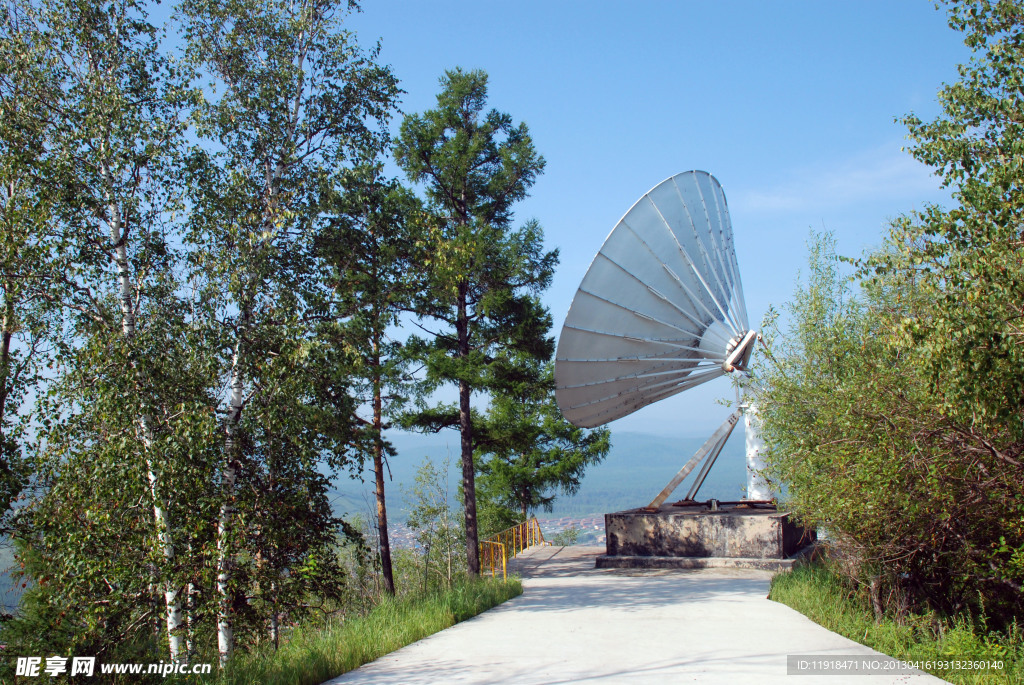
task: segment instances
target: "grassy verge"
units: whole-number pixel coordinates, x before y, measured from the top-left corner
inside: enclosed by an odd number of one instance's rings
[[[292,633],[287,643],[277,650],[262,650],[237,658],[230,666],[222,679],[210,681],[227,685],[314,685],[351,670],[411,643],[472,617],[522,593],[522,585],[518,579],[500,580],[467,580],[461,581],[451,590],[414,598],[386,599],[364,616],[334,624],[301,626]]]
[[[1024,636],[1018,628],[1005,633],[983,630],[965,620],[943,621],[932,615],[912,615],[897,621],[888,617],[877,623],[866,601],[851,592],[841,579],[821,565],[797,566],[792,572],[776,576],[771,583],[770,599],[788,605],[826,628],[890,656],[908,661],[946,661],[951,660],[1002,661],[1002,670],[973,671],[945,668],[928,669],[932,674],[956,684],[1024,683]]]

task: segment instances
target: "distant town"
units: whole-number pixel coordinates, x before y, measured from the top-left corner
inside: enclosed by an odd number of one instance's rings
[[[573,527],[579,531],[575,544],[580,545],[604,545],[606,540],[603,514],[593,514],[582,517],[574,517],[566,516],[558,518],[544,518],[538,517],[542,532],[547,540],[555,535]]]
[[[576,528],[579,532],[574,544],[581,545],[605,545],[604,514],[593,514],[584,516],[564,516],[556,518],[546,518],[538,516],[543,535],[549,541],[556,535],[570,529]],[[389,523],[389,538],[393,547],[401,549],[415,549],[419,547],[415,537],[415,531],[404,523],[398,522]]]

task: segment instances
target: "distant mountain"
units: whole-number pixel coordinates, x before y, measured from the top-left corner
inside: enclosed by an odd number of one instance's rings
[[[579,493],[572,497],[558,496],[552,516],[582,516],[607,513],[646,505],[704,442],[704,438],[681,437],[675,438],[632,432],[612,432],[612,449],[605,461],[591,469],[586,475]],[[396,522],[404,522],[408,514],[408,498],[418,467],[428,458],[438,465],[448,461],[449,486],[454,503],[460,478],[459,437],[454,431],[447,435],[427,435],[400,433],[390,437],[399,454],[390,461],[392,479],[386,485],[389,507],[389,518]],[[742,429],[737,428],[698,495],[700,499],[715,498],[723,500],[740,499],[746,480]],[[371,521],[375,508],[372,468],[360,472],[363,481],[340,473],[332,493],[335,512],[350,520],[357,515]],[[15,585],[8,572],[14,566],[12,549],[0,539],[0,613],[14,611],[24,590]],[[681,499],[691,485],[692,474],[674,494],[673,499]]]
[[[604,462],[587,473],[579,493],[569,498],[559,497],[555,504],[555,512],[567,514],[604,513],[643,506],[649,503],[703,444],[707,438],[678,437],[674,438],[638,433],[623,432],[612,434],[612,449]],[[698,494],[699,499],[715,498],[723,500],[735,500],[742,497],[746,483],[745,450],[742,431],[736,430],[726,445]],[[681,499],[691,486],[695,474],[691,474],[673,494],[671,501]]]
[[[707,438],[669,437],[643,433],[612,431],[612,449],[605,461],[589,470],[577,495],[570,497],[559,495],[554,504],[554,515],[575,515],[598,514],[643,506],[650,502],[701,446]],[[399,454],[389,461],[392,479],[386,483],[390,518],[403,522],[408,515],[409,497],[417,469],[428,458],[439,466],[447,460],[450,490],[454,499],[461,476],[459,461],[459,435],[453,431],[447,435],[428,435],[401,433],[389,437]],[[742,496],[746,485],[745,450],[742,428],[738,427],[730,439],[697,496],[701,499],[737,500]],[[362,482],[341,476],[335,484],[335,510],[341,515],[371,518],[375,505],[372,469],[363,469]],[[694,477],[692,473],[673,495],[673,499],[682,499]]]

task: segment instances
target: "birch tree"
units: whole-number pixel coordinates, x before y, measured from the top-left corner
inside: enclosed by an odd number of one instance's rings
[[[65,358],[71,364],[90,363],[90,356],[74,352],[83,340],[107,340],[107,359],[91,358],[96,374],[69,375],[95,385],[97,373],[114,380],[122,397],[134,406],[128,428],[137,442],[123,457],[143,461],[155,544],[165,571],[175,563],[174,530],[160,455],[155,449],[161,400],[153,395],[140,336],[155,340],[146,320],[151,300],[167,297],[175,289],[168,279],[173,258],[166,236],[166,215],[177,201],[164,184],[180,140],[179,97],[175,74],[159,48],[158,31],[148,23],[145,4],[128,0],[100,4],[71,0],[9,6],[6,16],[19,19],[8,35],[17,47],[9,87],[34,96],[29,109],[42,139],[30,147],[35,157],[30,163],[34,193],[59,198],[49,222],[47,260],[31,281],[38,286],[33,293],[73,315]],[[172,661],[180,658],[180,603],[173,582],[163,580],[166,632]],[[87,409],[74,399],[74,389],[65,383],[67,410]]]
[[[38,60],[38,51],[33,52],[22,36],[23,8],[0,4],[0,477],[0,509],[5,520],[11,503],[26,483],[28,468],[24,448],[30,416],[27,411],[27,396],[42,380],[43,353],[47,348],[45,337],[47,318],[43,304],[33,289],[46,257],[45,232],[52,211],[50,198],[33,187],[32,157],[45,130],[35,104],[46,91],[46,84]]]
[[[218,648],[222,667],[234,651],[234,602],[238,579],[234,574],[239,544],[236,502],[243,462],[244,412],[256,398],[271,403],[276,391],[272,384],[260,384],[258,371],[276,356],[273,339],[302,339],[315,315],[310,295],[320,287],[320,268],[312,247],[323,224],[321,200],[337,172],[349,162],[375,154],[386,142],[380,126],[388,117],[398,90],[392,73],[359,50],[352,35],[341,27],[342,16],[356,5],[320,1],[241,0],[228,3],[188,0],[181,5],[181,18],[189,58],[210,86],[199,116],[198,134],[210,143],[211,153],[195,159],[194,212],[188,237],[195,269],[205,277],[206,299],[215,302],[224,333],[226,392],[220,403],[223,430],[217,541]]]
[[[436,587],[450,588],[457,574],[463,572],[465,567],[459,556],[459,547],[464,545],[464,531],[459,528],[457,507],[452,504],[448,475],[450,462],[447,456],[439,465],[427,458],[417,469],[413,486],[409,494],[411,506],[407,522],[414,534],[423,556],[423,581],[422,590],[425,594],[431,587],[430,579],[432,570],[438,580]]]

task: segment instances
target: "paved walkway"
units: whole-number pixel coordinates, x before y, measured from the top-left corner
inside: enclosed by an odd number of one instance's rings
[[[580,683],[772,683],[846,685],[925,684],[946,682],[929,675],[787,675],[787,655],[883,655],[824,629],[788,607],[766,599],[771,573],[760,571],[721,569],[695,571],[594,569],[594,561],[604,547],[547,547],[530,550],[514,561],[514,570],[524,577],[524,595],[328,682],[332,685],[363,683],[413,685],[429,683],[510,683],[533,684]]]

